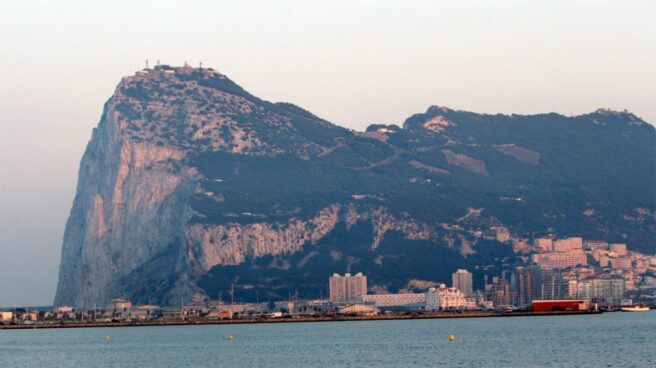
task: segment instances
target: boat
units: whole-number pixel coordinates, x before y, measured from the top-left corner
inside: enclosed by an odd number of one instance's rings
[[[650,307],[645,305],[633,305],[635,306],[631,306],[621,307],[621,311],[624,312],[648,312],[650,309]]]

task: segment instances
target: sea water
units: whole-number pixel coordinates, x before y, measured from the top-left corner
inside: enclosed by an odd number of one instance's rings
[[[656,367],[656,310],[645,313],[607,313],[600,315],[495,318],[333,322],[187,326],[0,330],[0,367],[169,367],[173,368],[214,367],[454,367]],[[454,342],[448,339],[454,334]]]

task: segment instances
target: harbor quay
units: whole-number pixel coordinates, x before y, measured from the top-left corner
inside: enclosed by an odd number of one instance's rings
[[[0,324],[0,330],[71,328],[129,327],[168,326],[197,325],[247,324],[270,323],[334,322],[361,321],[376,321],[438,319],[469,318],[518,317],[572,316],[581,315],[598,314],[605,313],[600,310],[584,310],[582,311],[552,311],[546,312],[524,311],[472,311],[450,312],[414,313],[391,313],[372,315],[299,316],[267,317],[249,317],[215,320],[217,319],[196,318],[174,319],[92,321],[78,321],[74,320],[55,322],[46,322],[31,324]]]

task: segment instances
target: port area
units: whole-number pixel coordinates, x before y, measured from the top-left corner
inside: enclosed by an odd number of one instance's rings
[[[26,324],[0,324],[0,330],[52,328],[81,328],[104,327],[135,327],[158,326],[203,325],[275,323],[331,322],[364,321],[395,320],[409,320],[455,318],[476,318],[509,317],[556,316],[565,316],[599,314],[604,312],[592,310],[588,311],[555,311],[545,312],[523,311],[513,311],[503,312],[485,311],[426,313],[414,313],[366,315],[314,316],[297,316],[273,318],[251,318],[213,319],[194,318],[178,319],[164,319],[137,321],[115,321],[111,322],[99,321],[66,321]]]

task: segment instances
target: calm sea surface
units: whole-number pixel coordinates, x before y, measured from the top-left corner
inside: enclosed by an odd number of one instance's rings
[[[389,321],[192,326],[34,330],[0,330],[0,367],[301,367],[587,367],[656,367],[656,310],[646,313],[607,313],[602,315]],[[454,342],[447,341],[450,334],[457,336]],[[111,336],[111,341],[105,342],[105,335]],[[228,341],[229,334],[234,336],[234,341]]]

